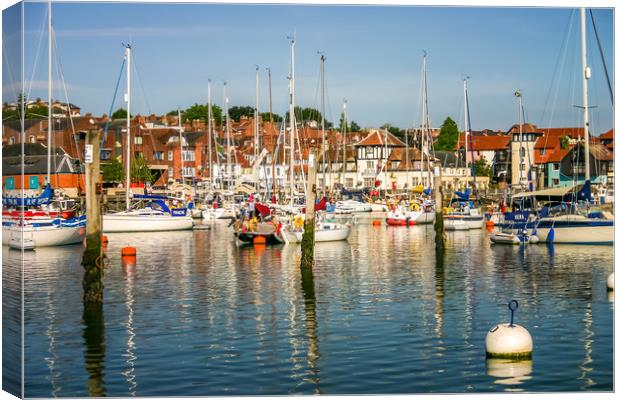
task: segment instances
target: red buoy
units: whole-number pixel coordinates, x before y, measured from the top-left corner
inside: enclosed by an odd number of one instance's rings
[[[128,256],[135,256],[137,255],[137,251],[136,248],[129,246],[127,247],[123,247],[121,250],[121,254],[123,257]]]
[[[381,225],[381,221],[379,220],[373,220],[372,223],[373,226],[379,226]]]
[[[263,236],[255,236],[253,239],[253,244],[266,244],[266,238]]]

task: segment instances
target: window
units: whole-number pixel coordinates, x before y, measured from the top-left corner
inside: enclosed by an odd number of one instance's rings
[[[171,161],[173,160],[173,151],[168,151],[168,160]]]
[[[195,152],[192,150],[184,150],[182,153],[182,160],[185,161],[195,161]]]
[[[526,148],[522,147],[520,149],[520,155],[521,157],[525,157],[525,149]]]
[[[11,145],[15,143],[15,139],[14,137],[10,137],[9,140],[9,144]]]
[[[320,187],[324,187],[325,183],[324,185],[324,182],[322,178],[319,178],[318,181],[318,186]]]
[[[345,186],[350,188],[354,186],[353,179],[354,178],[346,178]]]
[[[169,167],[168,170],[168,176],[169,178],[173,178],[174,176],[174,171],[172,167]]]
[[[555,171],[559,171],[560,167],[560,164],[559,163],[555,163],[553,164],[553,168]]]
[[[135,158],[143,158],[144,156],[143,152],[139,151],[140,152],[135,152],[134,157]]]
[[[374,178],[364,178],[364,187],[374,187]]]
[[[194,167],[183,167],[183,177],[191,177],[195,176],[195,171]]]
[[[36,143],[36,137],[34,135],[30,135],[29,138],[29,143]]]
[[[525,163],[521,163],[520,165],[520,169],[521,171],[525,171],[526,169],[526,167],[525,169],[526,165]]]
[[[142,143],[142,136],[135,136],[134,139],[134,143],[138,145],[141,145]]]
[[[559,180],[558,178],[554,178],[553,180],[552,178],[552,182],[553,186],[559,186]]]
[[[392,167],[393,169],[397,169],[400,163],[400,161],[393,161],[392,163]]]
[[[100,154],[100,158],[103,162],[104,161],[110,160],[112,152],[111,150],[107,149],[101,149]]]
[[[372,147],[365,147],[365,158],[374,158],[374,152]]]
[[[540,149],[540,154],[541,156],[546,154],[546,149]]]
[[[164,153],[161,151],[154,151],[153,154],[153,159],[158,161],[162,161],[164,157]]]
[[[367,161],[366,164],[367,169],[372,169],[374,168],[374,164],[373,161]]]

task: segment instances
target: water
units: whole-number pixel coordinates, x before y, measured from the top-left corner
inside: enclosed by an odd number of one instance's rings
[[[86,320],[82,317],[80,246],[38,250],[25,254],[25,395],[31,397],[106,395],[110,396],[239,395],[390,393],[452,393],[522,391],[613,391],[613,304],[606,290],[606,278],[613,269],[613,247],[556,246],[553,250],[544,245],[527,247],[491,246],[486,231],[449,233],[444,266],[435,267],[433,227],[389,228],[357,223],[348,242],[317,244],[313,276],[301,276],[299,246],[235,247],[226,223],[216,223],[211,231],[131,234],[110,234],[103,313]],[[534,339],[533,360],[510,364],[485,360],[484,337],[493,324],[509,321],[508,300],[520,301],[515,322],[527,327]],[[20,253],[4,248],[3,252],[4,284],[15,284]],[[139,250],[135,266],[120,261],[120,248],[131,244]]]

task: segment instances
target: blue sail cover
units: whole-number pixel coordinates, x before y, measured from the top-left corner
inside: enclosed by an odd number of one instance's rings
[[[51,200],[53,193],[51,188],[49,184],[47,184],[43,192],[39,196],[35,197],[17,197],[3,196],[2,200],[3,206],[26,207],[34,207],[43,205],[48,204]]]
[[[459,201],[461,201],[465,202],[469,201],[469,196],[471,192],[471,188],[467,187],[464,193],[463,192],[455,191],[455,195],[456,195]]]
[[[589,180],[586,180],[581,190],[578,191],[577,196],[577,201],[583,201],[592,202],[591,189],[591,184]]]
[[[429,187],[430,188],[425,188],[423,191],[423,192],[425,195],[430,196],[431,192],[431,188]]]

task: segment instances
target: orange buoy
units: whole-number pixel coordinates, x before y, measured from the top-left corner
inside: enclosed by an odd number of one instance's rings
[[[107,236],[106,235],[102,235],[102,239],[101,239],[103,244],[107,244],[109,241]]]
[[[123,256],[121,259],[121,263],[123,267],[129,268],[131,267],[135,267],[137,259],[136,256]]]
[[[137,254],[137,252],[136,248],[129,246],[127,247],[123,247],[121,250],[121,254],[123,257],[128,256],[134,256],[134,258]]]
[[[373,220],[372,223],[373,226],[379,226],[381,225],[381,221],[379,220]]]
[[[495,224],[494,223],[492,220],[488,220],[487,222],[486,220],[486,226],[489,227],[494,227]]]
[[[266,244],[266,238],[263,236],[255,236],[253,239],[253,244],[262,244],[262,245]]]

